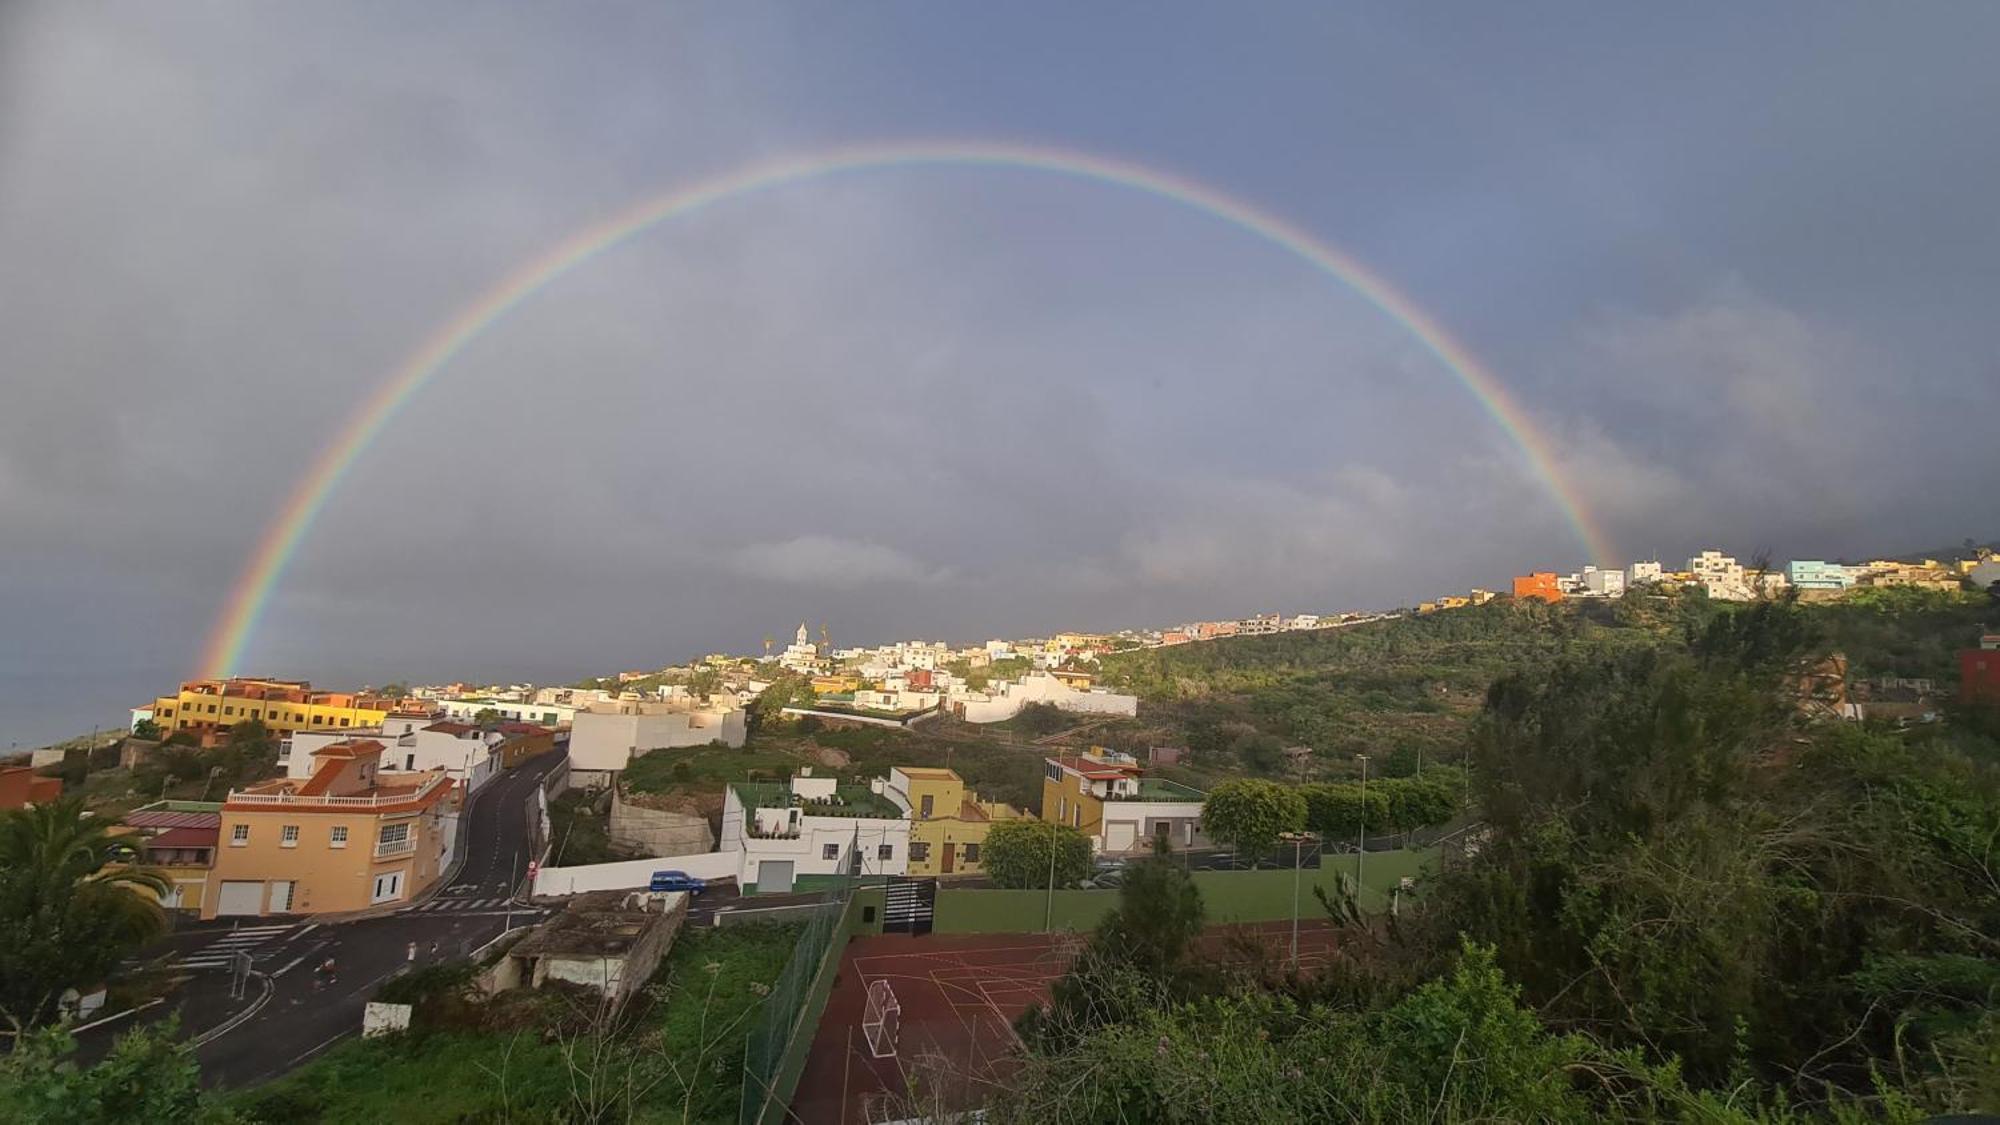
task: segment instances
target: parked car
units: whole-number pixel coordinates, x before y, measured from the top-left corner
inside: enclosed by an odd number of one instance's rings
[[[653,873],[649,883],[649,891],[657,893],[678,891],[698,895],[706,889],[706,880],[692,876],[682,870],[662,870]]]

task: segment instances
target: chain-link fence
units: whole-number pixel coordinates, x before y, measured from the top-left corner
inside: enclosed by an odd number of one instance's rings
[[[847,937],[849,906],[861,877],[854,873],[858,832],[838,882],[828,890],[808,919],[791,958],[777,978],[748,1037],[744,1059],[743,1093],[739,1118],[741,1125],[752,1125],[781,1118],[799,1074],[814,1029],[807,1021],[822,1000]]]

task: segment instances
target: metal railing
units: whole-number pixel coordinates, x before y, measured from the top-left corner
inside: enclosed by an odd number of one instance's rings
[[[452,780],[449,774],[440,774],[411,791],[365,796],[304,795],[293,792],[257,793],[231,790],[226,801],[233,804],[288,806],[311,805],[350,808],[372,808],[404,804],[424,798],[441,786],[451,784]]]

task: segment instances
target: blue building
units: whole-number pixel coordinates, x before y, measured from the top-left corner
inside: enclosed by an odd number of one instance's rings
[[[1833,590],[1850,588],[1854,581],[1854,570],[1840,564],[1814,560],[1794,560],[1787,564],[1787,578],[1794,588],[1804,590]]]

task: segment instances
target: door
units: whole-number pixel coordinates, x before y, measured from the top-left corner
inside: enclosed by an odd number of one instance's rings
[[[216,916],[230,916],[257,915],[261,913],[265,887],[262,881],[225,880],[221,884]]]
[[[766,860],[759,863],[757,871],[756,887],[757,893],[788,893],[794,888],[794,861],[774,861]]]
[[[377,903],[399,899],[402,894],[403,873],[398,871],[377,875],[374,880],[372,902]]]
[[[1133,822],[1107,822],[1105,826],[1105,851],[1117,853],[1133,850],[1137,837],[1137,825]]]
[[[949,874],[954,871],[956,855],[956,844],[952,842],[946,842],[943,846],[941,868],[942,874]]]
[[[276,914],[291,913],[294,881],[282,880],[270,883],[270,891],[268,912]]]

